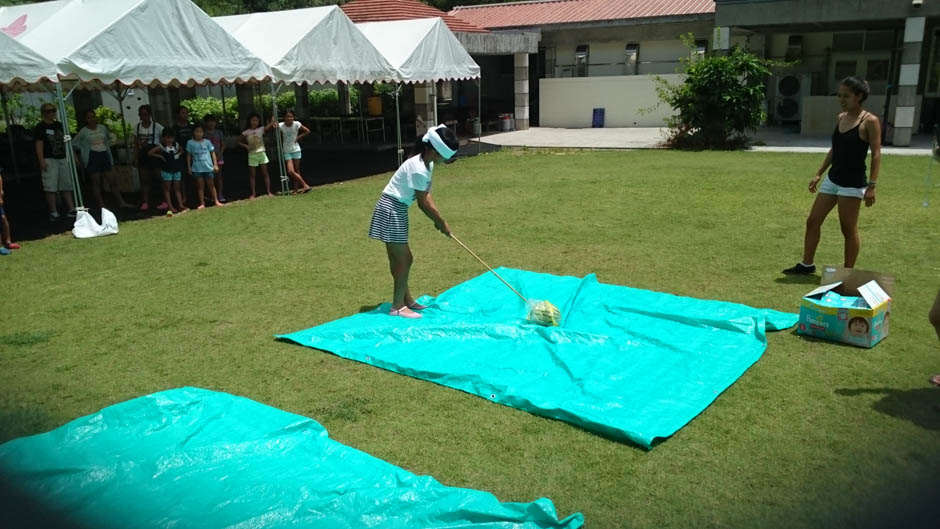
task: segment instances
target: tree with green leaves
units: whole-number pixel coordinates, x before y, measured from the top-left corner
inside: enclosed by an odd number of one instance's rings
[[[763,108],[767,80],[773,66],[778,65],[775,61],[765,59],[738,47],[733,48],[726,56],[714,53],[701,57],[695,57],[694,37],[690,34],[681,38],[693,51],[688,59],[682,59],[686,77],[682,83],[670,83],[660,77],[656,78],[658,95],[661,101],[674,109],[677,114],[666,120],[670,131],[667,142],[671,146],[684,149],[732,149],[744,147],[747,142],[746,131],[754,130],[766,120],[766,114]]]

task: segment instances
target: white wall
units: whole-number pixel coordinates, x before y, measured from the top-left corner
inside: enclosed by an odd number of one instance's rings
[[[674,74],[679,64],[678,57],[689,57],[689,50],[678,37],[690,32],[702,39],[710,40],[713,28],[712,21],[662,23],[554,30],[543,29],[540,46],[555,50],[554,77],[571,76],[564,70],[572,70],[575,62],[575,50],[578,45],[590,45],[588,76],[619,76],[625,73],[625,47],[627,43],[639,43],[639,74]]]
[[[625,51],[624,53],[625,42],[600,42],[590,43],[590,53],[588,71],[588,76],[612,76],[623,75],[625,70]]]
[[[639,74],[675,74],[680,64],[678,59],[690,57],[690,50],[681,40],[666,40],[664,41],[645,41],[640,43],[639,52]]]
[[[659,102],[652,76],[619,76],[572,78],[539,79],[539,97],[540,127],[591,128],[594,108],[605,108],[605,127],[660,127],[665,125],[665,119],[673,114],[672,109],[663,103],[650,113],[641,113],[640,109],[652,107]],[[681,82],[685,76],[674,74],[661,76],[672,83]]]
[[[680,65],[679,58],[689,58],[691,50],[678,40],[664,40],[660,41],[639,41],[638,74],[675,74]],[[622,76],[625,71],[625,41],[621,42],[586,42],[589,46],[589,55],[588,76]],[[567,77],[563,72],[564,68],[573,69],[576,45],[570,44],[562,44],[555,47],[556,53],[555,77]]]
[[[837,98],[830,96],[812,96],[803,98],[803,103],[801,127],[801,134],[808,136],[820,136],[831,135],[837,121],[838,114],[842,111]],[[885,96],[872,95],[863,104],[864,109],[880,117],[883,112]],[[917,97],[915,108],[914,122],[916,131],[920,122],[921,98]],[[893,97],[890,104],[888,121],[893,122],[896,109],[897,98]]]

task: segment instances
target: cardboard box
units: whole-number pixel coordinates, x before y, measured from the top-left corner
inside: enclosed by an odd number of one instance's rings
[[[872,347],[888,336],[890,329],[891,293],[895,278],[881,273],[828,266],[824,268],[820,286],[804,296],[800,309],[798,333],[806,335],[868,348]],[[860,297],[856,304],[847,305],[831,302],[838,296],[826,296],[831,292],[843,296]]]

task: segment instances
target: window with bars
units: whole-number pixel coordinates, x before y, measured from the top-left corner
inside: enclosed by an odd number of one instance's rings
[[[624,75],[636,75],[638,72],[637,68],[638,66],[638,61],[639,43],[634,42],[626,44],[625,51],[625,58]]]
[[[589,45],[578,45],[575,52],[575,70],[574,75],[577,77],[584,77],[588,76],[589,54]]]

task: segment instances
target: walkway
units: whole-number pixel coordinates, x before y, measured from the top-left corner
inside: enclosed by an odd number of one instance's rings
[[[534,127],[527,130],[490,134],[483,137],[483,143],[510,147],[569,148],[622,149],[652,149],[661,148],[667,129],[661,128],[596,128],[574,129]],[[754,137],[754,145],[748,150],[754,152],[785,152],[826,153],[831,145],[829,136],[817,137],[804,137],[794,131],[778,128],[761,128]],[[929,155],[931,138],[927,135],[914,136],[911,147],[895,147],[887,146],[883,148],[883,154],[912,155]]]

